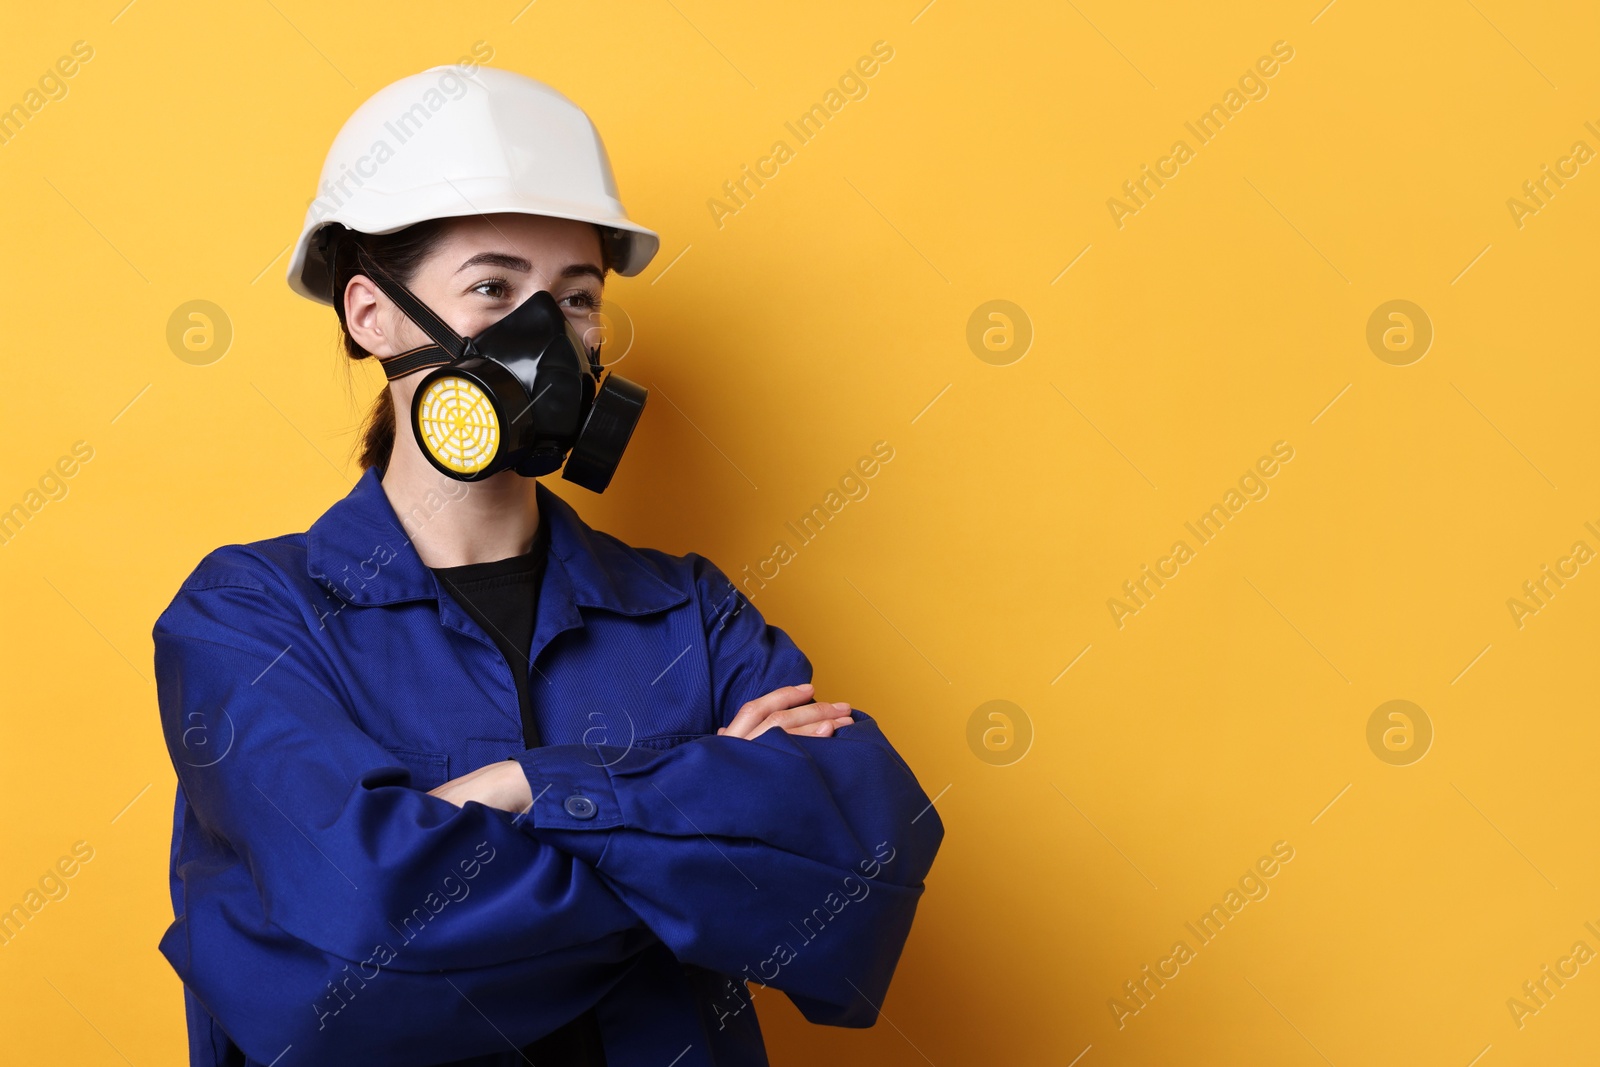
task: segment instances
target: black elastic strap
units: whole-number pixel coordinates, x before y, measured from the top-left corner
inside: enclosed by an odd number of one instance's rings
[[[387,379],[392,381],[427,367],[447,364],[453,362],[449,353],[436,344],[427,344],[380,362]]]
[[[357,243],[357,253],[364,270],[387,296],[426,334],[449,356],[449,361],[459,360],[470,352],[470,342],[456,333],[403,285],[392,278],[374,263],[365,249]]]

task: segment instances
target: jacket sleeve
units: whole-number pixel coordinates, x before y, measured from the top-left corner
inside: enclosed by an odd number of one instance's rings
[[[622,936],[635,946],[648,929],[584,861],[517,831],[508,814],[472,801],[460,807],[409,786],[409,772],[360,727],[318,645],[317,632],[268,570],[219,550],[200,565],[154,625],[155,665],[162,727],[172,762],[205,847],[185,850],[229,871],[225,879],[196,861],[180,871],[191,906],[217,908],[217,922],[234,930],[271,931],[275,940],[252,937],[190,940],[179,975],[208,1003],[236,1003],[239,990],[259,983],[252,965],[284,953],[325,961],[313,985],[284,992],[251,989],[269,1004],[297,1002],[305,1016],[324,995],[336,961],[366,961],[378,945],[401,946],[384,968],[393,975],[524,966],[530,959],[582,964],[591,948],[603,958],[615,952]],[[211,885],[230,896],[196,902],[197,890]],[[219,1019],[227,1029],[247,1022],[237,1016]],[[255,955],[227,960],[224,951]]]
[[[536,800],[512,823],[534,837],[585,858],[682,961],[781,989],[812,1022],[846,1026],[871,1026],[893,973],[944,830],[933,804],[872,717],[854,709],[854,723],[825,738],[797,736],[774,727],[753,740],[710,734],[661,751],[609,746],[553,745],[519,754]],[[745,702],[772,689],[811,680],[811,663],[782,629],[769,625],[741,591],[709,560],[691,553],[719,723],[726,726]]]
[[[423,971],[407,969],[413,951],[434,937],[449,937],[451,923],[473,906],[476,878],[509,856],[479,848],[470,867],[457,872],[450,892],[426,906],[439,911],[421,925],[390,933],[353,959],[337,956],[291,935],[267,919],[250,873],[241,863],[222,856],[191,861],[182,870],[184,905],[158,946],[200,1005],[253,1063],[295,1064],[299,1067],[345,1067],[358,1062],[423,1067],[518,1047],[550,1032],[598,1002],[621,980],[643,949],[661,942],[640,928],[539,955],[476,968]],[[191,1062],[212,1067],[215,1041],[204,1018],[191,1038]]]

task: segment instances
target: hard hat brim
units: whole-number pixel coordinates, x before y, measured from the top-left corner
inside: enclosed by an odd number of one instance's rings
[[[339,224],[358,232],[376,235],[393,233],[429,219],[461,218],[487,214],[518,213],[589,222],[600,230],[602,241],[608,244],[612,269],[619,275],[629,277],[640,274],[659,250],[660,241],[658,233],[622,217],[600,217],[600,213],[579,206],[550,203],[531,205],[519,197],[515,203],[498,204],[495,197],[477,198],[474,203],[463,203],[460,210],[435,210],[426,218],[405,218],[400,221],[356,218],[338,212],[317,220],[310,211],[287,268],[287,282],[295,292],[314,301],[333,307],[330,270],[319,249],[318,235],[328,226]]]

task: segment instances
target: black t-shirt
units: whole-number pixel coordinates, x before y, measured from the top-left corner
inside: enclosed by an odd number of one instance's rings
[[[447,591],[495,642],[511,668],[520,705],[525,746],[531,748],[543,744],[532,714],[529,690],[529,656],[535,623],[539,588],[548,554],[548,524],[541,518],[530,552],[499,560],[449,567],[431,568]]]
[[[451,567],[431,568],[445,589],[497,644],[512,672],[518,696],[526,748],[543,744],[531,709],[529,656],[537,614],[538,595],[548,553],[548,524],[541,518],[530,552],[500,560]],[[596,1013],[591,1009],[519,1051],[539,1067],[606,1067]]]

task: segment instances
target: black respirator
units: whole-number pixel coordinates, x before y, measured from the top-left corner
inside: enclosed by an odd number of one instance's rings
[[[361,255],[365,274],[434,342],[382,362],[389,380],[435,366],[418,384],[411,408],[411,422],[420,449],[436,469],[455,480],[478,481],[510,468],[526,478],[547,475],[564,466],[563,477],[599,494],[608,487],[641,414],[648,393],[644,387],[601,368],[598,346],[589,349],[548,290],[536,291],[504,317],[469,339],[458,335],[411,292]]]

